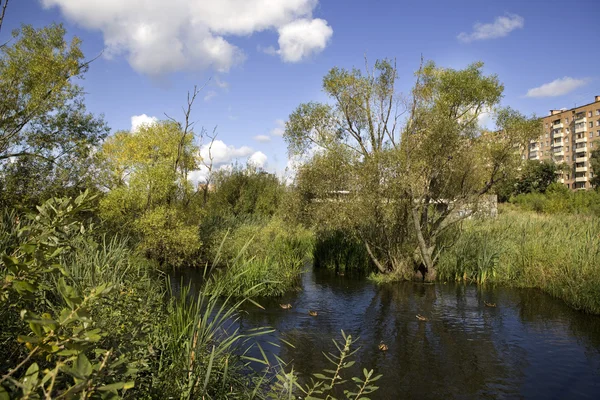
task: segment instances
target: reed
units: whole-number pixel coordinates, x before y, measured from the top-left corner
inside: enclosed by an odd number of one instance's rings
[[[576,309],[600,315],[600,219],[594,216],[574,215],[545,215],[519,211],[509,210],[504,212],[495,220],[468,221],[464,223],[462,234],[453,247],[443,252],[438,265],[438,279],[443,281],[452,280],[460,280],[481,283],[499,283],[519,287],[538,288],[554,296],[563,300]]]

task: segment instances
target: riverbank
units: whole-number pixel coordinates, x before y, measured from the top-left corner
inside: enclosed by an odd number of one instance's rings
[[[562,300],[575,309],[594,314],[600,314],[600,219],[594,216],[566,214],[546,215],[512,209],[503,209],[497,219],[464,221],[462,233],[453,247],[446,250],[440,256],[438,268],[438,281],[460,281],[475,282],[481,284],[494,283],[523,288],[538,288]]]

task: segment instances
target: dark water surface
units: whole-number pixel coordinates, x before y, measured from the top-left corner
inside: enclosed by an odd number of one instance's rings
[[[379,390],[371,397],[375,399],[438,399],[457,398],[600,399],[600,318],[573,311],[562,302],[538,291],[503,288],[483,288],[471,285],[399,283],[377,286],[363,279],[336,276],[324,271],[308,270],[302,277],[303,290],[280,298],[258,300],[265,310],[249,305],[240,323],[243,330],[268,325],[276,329],[275,333],[263,336],[258,340],[264,349],[286,360],[293,360],[294,369],[304,376],[330,366],[321,353],[335,351],[331,338],[341,338],[340,330],[359,338],[356,369],[351,372],[359,374],[358,366],[374,369],[384,377],[378,382]],[[292,303],[292,310],[282,310],[278,303]],[[377,349],[381,341],[389,346],[387,353]],[[427,316],[428,322],[418,321],[416,314]],[[308,316],[309,309],[318,311],[318,317]],[[485,307],[484,301],[497,304],[496,308]],[[294,348],[282,343],[281,338],[293,343]]]

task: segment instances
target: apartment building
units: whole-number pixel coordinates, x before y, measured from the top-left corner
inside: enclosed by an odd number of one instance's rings
[[[528,158],[534,160],[552,160],[558,164],[564,164],[568,166],[559,178],[559,182],[564,183],[569,189],[586,189],[590,187],[589,181],[594,173],[589,166],[590,153],[594,150],[600,148],[600,96],[595,96],[595,102],[570,109],[550,110],[550,114],[542,119],[544,130],[544,134],[536,140],[531,141],[527,153]]]

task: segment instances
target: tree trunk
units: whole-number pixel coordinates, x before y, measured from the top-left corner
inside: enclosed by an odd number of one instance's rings
[[[428,246],[423,236],[420,221],[418,210],[418,207],[412,207],[412,215],[416,234],[422,262],[425,268],[425,273],[423,274],[423,278],[429,280],[435,280],[435,270],[432,258],[433,251],[435,246]]]
[[[363,242],[370,257],[380,272],[384,274],[388,272],[384,265],[382,265],[380,261],[376,258],[369,245],[367,241],[368,240],[363,239]]]

